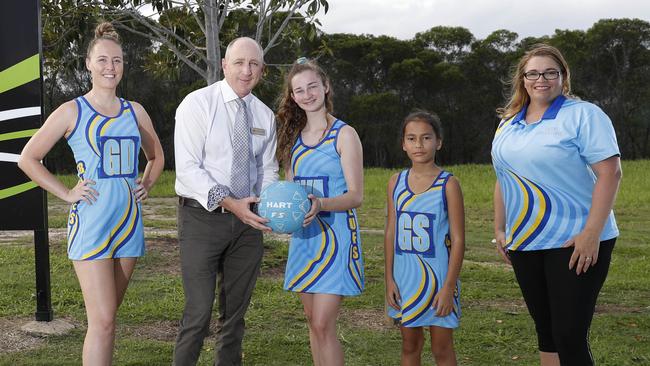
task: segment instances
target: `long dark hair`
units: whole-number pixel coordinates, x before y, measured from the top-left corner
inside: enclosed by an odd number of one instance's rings
[[[305,71],[313,71],[320,77],[327,90],[325,94],[325,106],[328,113],[332,113],[333,109],[332,96],[332,89],[330,86],[329,79],[321,67],[313,60],[306,61],[301,58],[293,64],[285,79],[282,95],[278,104],[277,119],[277,132],[278,140],[276,156],[281,165],[285,167],[289,166],[291,158],[291,151],[298,136],[307,123],[306,113],[298,106],[292,98],[292,89],[291,81],[294,76]]]

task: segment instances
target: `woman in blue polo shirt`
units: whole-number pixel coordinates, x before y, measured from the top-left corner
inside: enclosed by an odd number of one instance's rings
[[[494,195],[495,217],[495,234],[497,249],[507,263],[511,263],[529,311],[536,324],[541,365],[594,365],[587,339],[597,297],[606,277],[618,231],[612,209],[621,176],[620,155],[613,126],[607,115],[599,107],[571,96],[569,67],[558,49],[547,45],[536,45],[521,58],[512,77],[510,98],[506,106],[497,110],[502,119],[493,139],[492,157],[497,179]]]

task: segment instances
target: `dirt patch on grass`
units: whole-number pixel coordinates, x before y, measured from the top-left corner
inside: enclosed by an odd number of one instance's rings
[[[177,238],[168,236],[150,237],[146,239],[146,247],[148,253],[155,253],[157,257],[155,261],[151,262],[147,262],[143,269],[148,272],[153,273],[159,273],[173,275],[180,275],[180,261],[179,246]]]
[[[260,276],[262,277],[272,279],[282,279],[284,276],[285,268],[285,264],[280,265],[282,266],[266,266],[262,268],[261,267]]]
[[[486,268],[494,269],[496,268],[510,272],[513,272],[512,266],[509,265],[501,261],[475,261],[464,259],[463,263],[466,264],[464,265],[470,264]]]
[[[175,342],[179,328],[179,321],[162,321],[153,324],[149,324],[134,326],[119,326],[118,337],[125,337],[143,339],[165,342]],[[213,314],[213,318],[210,325],[208,334],[204,341],[204,347],[214,347],[216,340],[215,336],[217,329],[216,314]]]
[[[382,310],[368,309],[342,309],[339,318],[339,322],[355,327],[376,331],[382,331],[393,327],[393,323],[392,319],[387,317],[386,313]]]
[[[15,230],[13,231],[0,231],[0,245],[6,244],[11,245],[19,245],[34,246],[34,231],[24,230]],[[67,230],[58,228],[49,228],[48,233],[49,243],[51,244],[66,240]]]
[[[638,306],[631,306],[615,304],[596,304],[595,314],[618,314],[641,313],[650,313],[650,307],[645,308]]]
[[[151,340],[169,342],[173,342],[177,336],[178,330],[178,321],[162,321],[154,324],[149,324],[134,326],[120,326],[119,332],[121,337],[126,337]]]
[[[466,307],[479,308],[477,309],[486,308],[500,310],[508,314],[527,314],[528,312],[526,305],[523,298],[516,298],[514,299],[502,299],[480,300],[462,300],[462,306]],[[614,304],[596,304],[595,314],[619,314],[642,313],[650,313],[650,309],[637,306],[633,306]]]
[[[16,352],[34,349],[38,348],[44,345],[46,341],[46,337],[33,335],[27,333],[21,330],[22,326],[33,320],[34,319],[20,318],[0,318],[0,329],[2,329],[2,336],[0,336],[0,354]]]
[[[152,273],[158,273],[174,275],[181,275],[179,243],[175,235],[175,229],[173,234],[166,231],[162,231],[155,233],[147,233],[150,234],[157,234],[161,236],[152,235],[146,238],[147,253],[155,253],[157,257],[155,261],[147,263],[142,270]],[[270,260],[264,262],[261,270],[261,276],[268,278],[282,278],[284,275],[285,261]],[[267,234],[265,240],[287,241],[289,237],[285,235]],[[265,256],[274,249],[265,247]]]
[[[481,308],[486,309],[491,309],[500,310],[506,313],[511,314],[516,314],[527,313],[527,308],[523,299],[523,298],[512,299],[502,298],[504,299],[474,300],[463,300],[461,297],[461,307],[475,308],[474,311],[479,310],[479,312]]]

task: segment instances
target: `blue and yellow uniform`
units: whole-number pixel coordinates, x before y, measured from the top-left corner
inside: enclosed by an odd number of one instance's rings
[[[445,186],[452,175],[442,170],[428,189],[421,193],[415,194],[408,185],[409,170],[404,170],[399,175],[392,196],[395,212],[395,230],[393,276],[401,297],[400,312],[389,306],[389,316],[400,321],[401,325],[407,327],[436,326],[448,328],[458,328],[460,315],[460,282],[457,283],[453,301],[454,309],[450,314],[444,317],[435,316],[436,311],[432,306],[434,298],[444,283],[448,272],[450,247],[449,225]]]
[[[527,251],[560,248],[584,228],[591,205],[592,194],[596,179],[590,165],[620,154],[611,120],[602,110],[593,104],[559,95],[538,122],[527,124],[525,120],[527,106],[511,119],[501,121],[493,140],[492,153],[493,162],[505,205],[506,223],[506,248],[515,251]],[[601,241],[615,238],[619,234],[613,212],[610,212],[600,237]]]
[[[284,289],[296,292],[336,294],[348,296],[361,294],[364,286],[364,273],[358,224],[355,210],[351,209],[343,212],[320,212],[310,225],[294,233],[291,240],[285,274]],[[347,193],[347,185],[343,173],[340,157],[336,149],[338,135],[342,127],[347,126],[343,121],[336,120],[321,142],[314,146],[306,146],[299,136],[292,150],[291,159],[291,167],[295,182],[305,187],[306,191],[322,198],[335,197]]]
[[[136,201],[133,191],[138,173],[138,157],[141,141],[137,120],[133,108],[129,102],[122,99],[120,112],[114,117],[104,116],[96,111],[83,96],[75,99],[78,110],[77,122],[74,129],[67,139],[75,157],[79,179],[92,179],[96,184],[93,188],[100,192],[96,202],[91,205],[81,200],[71,205],[68,223],[68,257],[73,260],[86,260],[125,257],[136,257],[144,255],[144,236],[140,202]]]

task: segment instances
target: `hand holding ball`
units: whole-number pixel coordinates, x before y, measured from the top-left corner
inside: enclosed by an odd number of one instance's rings
[[[281,233],[291,233],[301,228],[306,214],[310,211],[311,203],[307,194],[302,186],[296,183],[285,181],[280,181],[271,184],[262,190],[260,196],[260,200],[258,204],[258,215],[269,220],[267,224],[274,232]]]

